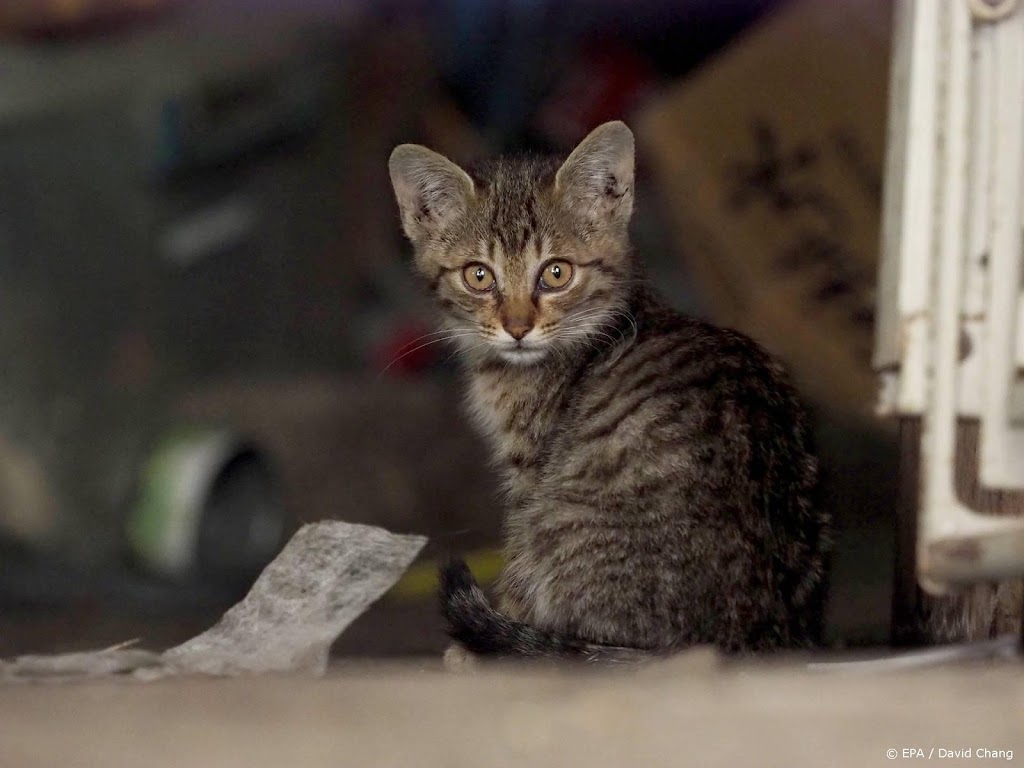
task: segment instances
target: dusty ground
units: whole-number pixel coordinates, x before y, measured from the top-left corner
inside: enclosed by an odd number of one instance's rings
[[[118,683],[0,688],[0,765],[20,768],[148,766],[288,767],[319,766],[444,766],[450,768],[515,765],[600,768],[615,766],[878,766],[931,757],[945,765],[991,765],[1024,760],[1024,665],[1006,662],[870,676],[805,671],[800,664],[720,667],[711,656],[700,651],[660,665],[626,673],[583,674],[524,669],[489,670],[470,675],[445,675],[432,663],[380,667],[338,666],[324,679],[274,678],[170,680],[151,684]],[[971,757],[949,757],[943,750],[971,750]],[[982,750],[1003,751],[1002,756],[978,756]]]

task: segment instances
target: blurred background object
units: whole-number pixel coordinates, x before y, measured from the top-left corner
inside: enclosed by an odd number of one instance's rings
[[[638,131],[640,172],[634,240],[657,285],[678,307],[745,330],[788,361],[816,410],[822,465],[821,503],[833,510],[838,528],[826,637],[834,645],[887,641],[897,454],[894,431],[874,420],[869,360],[885,117],[890,9],[882,0],[578,0],[198,1],[25,0],[0,7],[0,350],[5,359],[0,401],[0,655],[98,646],[136,637],[157,648],[180,641],[206,626],[245,588],[246,574],[301,522],[333,517],[431,537],[422,562],[396,590],[355,623],[335,647],[341,655],[431,654],[444,646],[433,599],[432,561],[448,551],[469,552],[483,576],[499,568],[500,502],[482,447],[462,417],[453,350],[414,342],[433,327],[430,309],[409,271],[385,165],[390,149],[404,140],[425,143],[462,163],[505,151],[566,151],[600,121],[622,117]],[[167,540],[175,521],[193,533]]]
[[[648,140],[648,162],[675,215],[672,221],[681,243],[694,243],[689,261],[716,320],[748,333],[789,361],[802,389],[819,402],[856,413],[873,404],[875,384],[870,366],[885,135],[890,3],[878,0],[831,3],[804,2],[776,16],[694,77],[653,102],[644,114],[640,134]]]

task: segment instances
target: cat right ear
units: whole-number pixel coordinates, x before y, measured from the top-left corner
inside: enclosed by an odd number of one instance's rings
[[[465,213],[474,194],[474,182],[460,167],[443,156],[420,145],[404,144],[394,148],[389,161],[390,176],[400,211],[402,226],[407,237],[416,244],[443,230]]]
[[[554,185],[571,209],[601,225],[612,225],[622,228],[628,227],[633,205],[634,161],[634,137],[630,129],[621,121],[611,121],[598,127],[582,140],[557,172]]]

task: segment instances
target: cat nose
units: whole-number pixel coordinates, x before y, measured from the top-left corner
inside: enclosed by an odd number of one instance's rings
[[[533,327],[532,323],[519,320],[512,320],[503,324],[504,329],[517,341],[521,340]]]

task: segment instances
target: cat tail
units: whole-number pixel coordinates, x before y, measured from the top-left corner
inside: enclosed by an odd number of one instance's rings
[[[505,615],[493,608],[464,561],[460,559],[452,559],[440,569],[440,596],[442,613],[447,623],[449,636],[473,654],[481,656],[512,658],[549,658],[572,659],[595,663],[622,663],[637,662],[651,658],[655,653],[645,650],[589,643],[567,635],[539,629]]]

